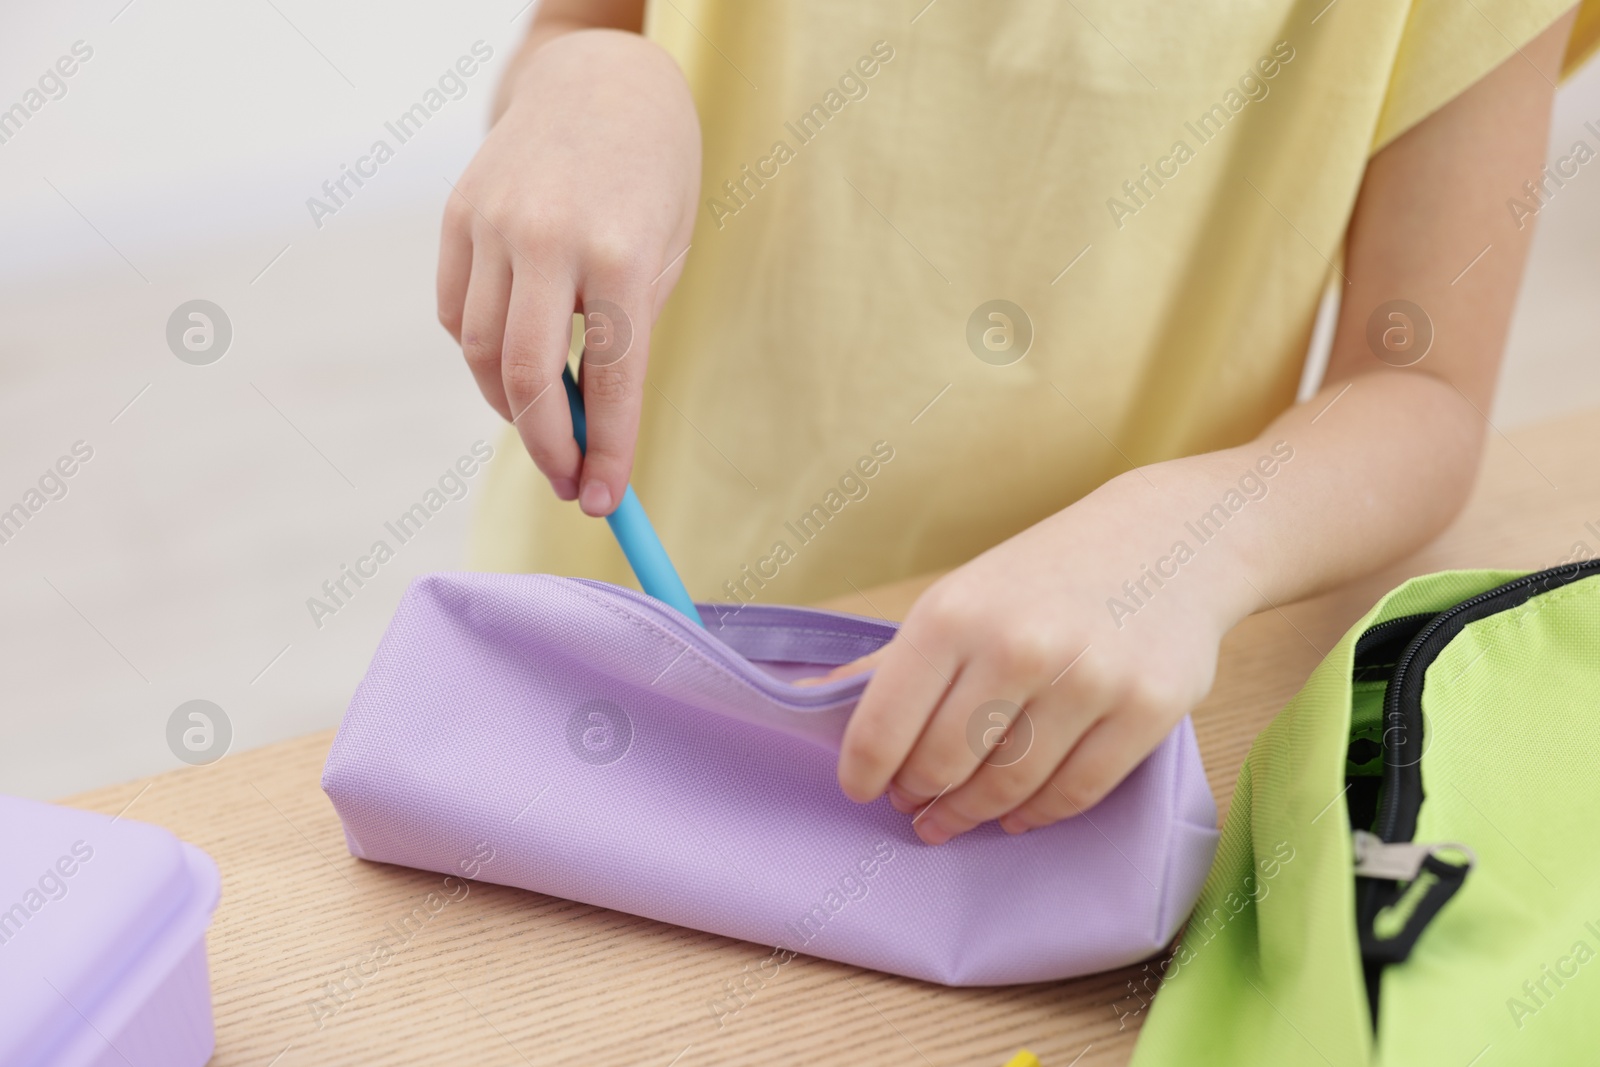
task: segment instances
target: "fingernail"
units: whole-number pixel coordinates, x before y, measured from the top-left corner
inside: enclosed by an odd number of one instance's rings
[[[934,846],[941,845],[955,835],[951,830],[940,823],[931,819],[924,818],[915,825],[916,833],[926,844]]]
[[[578,489],[576,481],[570,478],[558,478],[551,481],[552,487],[559,500],[568,501],[576,499],[578,495]]]
[[[905,813],[914,813],[926,805],[933,797],[921,795],[912,792],[892,782],[888,787],[891,803],[896,809]]]
[[[999,820],[1000,827],[1007,833],[1015,835],[1024,833],[1033,828],[1026,820],[1019,816],[1012,814],[1008,814]]]
[[[593,515],[604,514],[609,508],[612,501],[612,495],[610,489],[602,480],[591,480],[583,485],[580,503],[583,510]]]

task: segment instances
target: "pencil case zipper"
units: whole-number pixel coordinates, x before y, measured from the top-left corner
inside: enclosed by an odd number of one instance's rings
[[[645,619],[783,707],[801,712],[838,706],[859,696],[872,674],[868,672],[831,682],[802,686],[776,679],[714,634],[712,628],[702,628],[647,594],[586,579],[575,579],[590,591],[616,604],[631,615]],[[749,614],[750,622],[734,621],[731,626],[748,629],[768,627],[796,631],[803,629],[849,639],[881,639],[884,644],[897,632],[897,624],[820,609],[773,605],[744,605],[719,616],[718,623],[725,626],[731,616]]]

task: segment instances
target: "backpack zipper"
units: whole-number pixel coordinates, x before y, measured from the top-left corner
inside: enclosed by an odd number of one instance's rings
[[[1383,721],[1383,784],[1374,831],[1383,842],[1408,841],[1414,836],[1416,819],[1423,799],[1420,762],[1423,728],[1421,705],[1426,669],[1468,623],[1516,607],[1537,595],[1600,573],[1600,559],[1532,573],[1477,595],[1433,617],[1423,625],[1401,653],[1385,693]],[[1362,641],[1381,629],[1381,625],[1365,632]]]
[[[1372,832],[1353,827],[1353,868],[1357,881],[1356,920],[1372,1024],[1377,1029],[1380,983],[1385,966],[1406,960],[1426,926],[1462,884],[1477,860],[1471,849],[1455,843],[1421,844],[1412,841],[1424,795],[1420,763],[1425,725],[1421,706],[1427,669],[1468,624],[1520,606],[1535,597],[1600,573],[1600,559],[1535,572],[1476,595],[1438,614],[1416,614],[1386,621],[1365,631],[1356,643],[1353,677],[1357,680],[1381,679],[1383,662],[1403,642],[1385,691],[1382,724],[1382,780]]]
[[[1476,855],[1470,847],[1456,842],[1437,843],[1385,842],[1370,832],[1358,829],[1353,832],[1353,850],[1354,870],[1355,876],[1407,882],[1415,881],[1429,857],[1440,857],[1441,853],[1454,852],[1465,856],[1468,870],[1476,864]]]

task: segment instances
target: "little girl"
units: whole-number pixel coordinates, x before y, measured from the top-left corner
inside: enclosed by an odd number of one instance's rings
[[[631,478],[692,592],[708,598],[807,601],[941,569],[889,646],[842,671],[876,669],[845,736],[838,779],[856,801],[888,793],[931,845],[992,819],[1019,833],[1089,808],[1128,773],[1210,689],[1221,635],[1247,614],[1312,594],[1398,559],[1435,535],[1459,511],[1476,472],[1503,343],[1533,227],[1510,206],[1552,180],[1542,172],[1553,87],[1600,39],[1600,12],[1562,0],[1278,0],[1176,4],[1144,0],[759,0],[545,0],[500,86],[496,123],[446,206],[438,279],[439,311],[482,391],[524,446],[495,465],[475,549],[477,566],[629,579],[620,553],[583,518],[610,513]],[[594,333],[583,372],[590,450],[580,457],[559,379],[577,310]],[[1323,292],[1340,300],[1326,373],[1301,373]],[[887,455],[861,498],[826,504],[835,482],[864,455]],[[1022,758],[985,759],[985,748],[1025,732]],[[1007,709],[974,747],[968,725],[995,707]],[[788,530],[800,515],[814,516],[804,542]]]

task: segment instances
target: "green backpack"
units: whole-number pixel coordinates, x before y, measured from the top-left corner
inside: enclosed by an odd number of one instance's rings
[[[1135,1066],[1294,1064],[1484,1067],[1508,1064],[1600,1064],[1600,726],[1600,564],[1597,560],[1529,574],[1487,571],[1449,572],[1413,579],[1387,595],[1348,632],[1254,745],[1240,775],[1213,868],[1182,938],[1169,957],[1133,1060]]]

